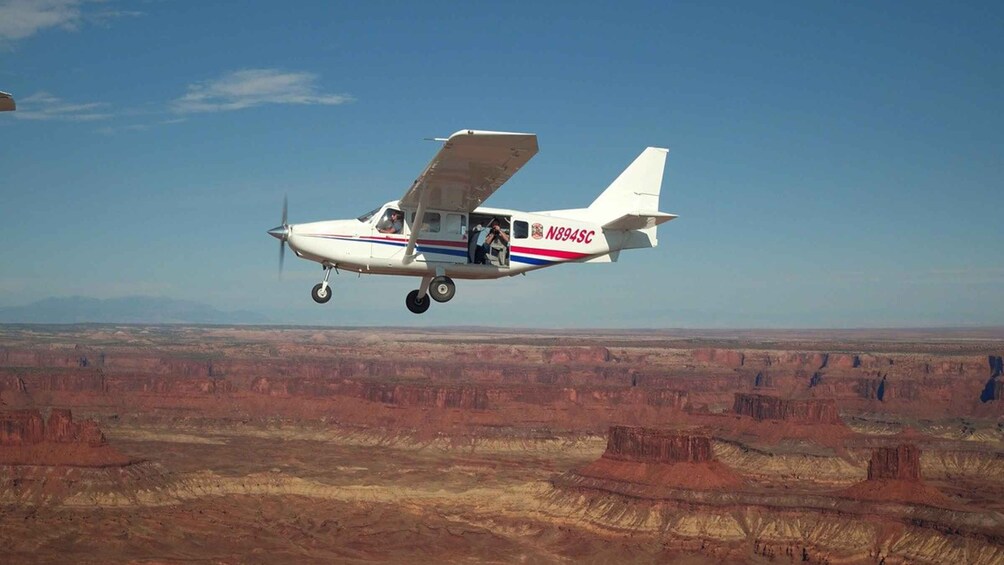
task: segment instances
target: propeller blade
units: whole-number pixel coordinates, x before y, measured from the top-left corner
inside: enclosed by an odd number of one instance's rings
[[[282,210],[282,221],[280,226],[269,231],[268,233],[279,240],[280,244],[278,277],[281,281],[283,271],[286,242],[289,232],[289,227],[287,223],[288,199],[284,194]]]
[[[285,242],[280,241],[279,265],[279,278],[281,279],[283,271],[284,263]]]

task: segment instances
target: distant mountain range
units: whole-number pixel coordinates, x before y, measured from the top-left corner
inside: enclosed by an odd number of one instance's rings
[[[139,323],[162,324],[180,323],[187,324],[260,324],[269,322],[267,317],[251,311],[223,311],[202,303],[158,297],[139,296],[105,299],[101,299],[73,296],[74,297],[47,298],[25,306],[0,308],[0,323],[41,323],[53,324],[74,323]]]

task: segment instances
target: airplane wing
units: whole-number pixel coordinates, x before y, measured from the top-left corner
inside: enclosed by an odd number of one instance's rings
[[[538,152],[536,134],[465,130],[451,134],[437,154],[401,199],[401,206],[417,209],[421,201],[424,208],[447,211],[470,212],[479,206]]]
[[[15,102],[11,94],[4,92],[0,92],[0,111],[11,111],[15,110]]]

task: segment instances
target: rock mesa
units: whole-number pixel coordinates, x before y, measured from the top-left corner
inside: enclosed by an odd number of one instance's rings
[[[893,447],[881,447],[874,450],[869,462],[867,480],[858,483],[843,491],[843,495],[853,498],[872,501],[908,503],[944,507],[956,506],[943,493],[923,482],[921,478],[920,456],[922,451],[914,444],[901,444]]]
[[[130,463],[129,459],[107,444],[106,439],[95,421],[87,420],[74,423],[70,409],[52,409],[47,421],[38,410],[29,409],[0,412],[0,464],[16,465],[77,466],[87,467],[124,465]]]
[[[768,395],[744,393],[736,393],[734,397],[733,412],[738,415],[750,417],[758,421],[769,420],[778,420],[812,424],[841,424],[836,403],[833,399],[785,399]]]
[[[596,487],[616,491],[620,490],[616,485],[626,483],[658,487],[650,493],[654,495],[661,489],[683,489],[710,490],[740,487],[744,482],[738,474],[714,458],[710,438],[704,435],[689,432],[625,426],[612,426],[609,431],[606,451],[600,459],[574,472],[576,476],[600,480]]]

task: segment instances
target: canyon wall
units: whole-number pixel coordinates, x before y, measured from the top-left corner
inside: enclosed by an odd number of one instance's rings
[[[713,458],[710,439],[706,436],[640,427],[614,426],[609,429],[606,451],[602,457],[631,461],[642,461],[668,463],[681,462],[708,462]]]
[[[95,421],[73,422],[71,411],[66,409],[52,409],[47,422],[39,410],[29,409],[0,412],[0,447],[30,445],[46,442],[55,443],[77,443],[96,447],[106,444],[106,439]]]
[[[768,395],[744,393],[734,393],[733,413],[743,416],[747,416],[759,421],[766,420],[778,420],[814,424],[841,424],[836,402],[832,399],[786,399]]]
[[[97,423],[91,420],[74,421],[69,409],[52,409],[47,420],[38,409],[0,411],[0,465],[24,465],[42,467],[111,467],[128,465],[133,461],[109,445]]]
[[[868,466],[868,480],[889,479],[898,480],[917,481],[921,480],[920,463],[920,449],[910,444],[902,444],[895,447],[885,447],[874,450]]]

